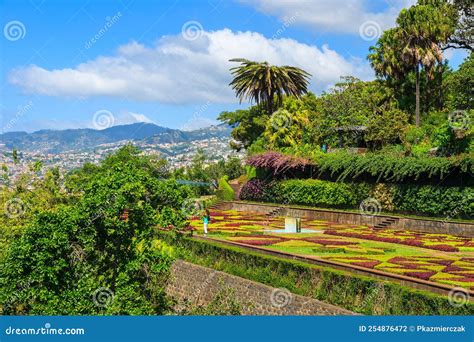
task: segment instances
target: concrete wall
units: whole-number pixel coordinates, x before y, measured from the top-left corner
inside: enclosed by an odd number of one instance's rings
[[[364,216],[357,213],[349,213],[318,209],[301,209],[288,206],[282,206],[284,210],[282,214],[311,219],[324,220],[332,222],[360,225],[366,225],[373,226],[381,222],[390,217],[398,219],[391,227],[397,228],[430,233],[442,233],[470,237],[474,237],[474,224],[439,220],[429,220],[406,218],[402,218],[394,216],[379,215],[371,217]],[[223,209],[232,209],[240,211],[252,211],[262,213],[267,213],[278,207],[278,205],[255,204],[237,201],[235,202],[225,202],[221,204]]]
[[[218,293],[227,288],[232,289],[236,299],[242,306],[242,314],[247,315],[354,315],[353,312],[310,298],[293,294],[284,289],[273,288],[266,285],[184,261],[178,260],[172,265],[171,278],[166,289],[167,294],[178,300],[187,300],[199,305],[205,305],[212,301]]]

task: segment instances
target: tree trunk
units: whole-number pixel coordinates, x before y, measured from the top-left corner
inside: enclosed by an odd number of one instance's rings
[[[274,108],[274,95],[271,91],[268,97],[267,106],[268,115],[271,116],[273,114]]]
[[[420,125],[420,79],[419,64],[417,64],[415,68],[415,73],[416,77],[415,84],[416,100],[415,109],[415,123],[418,128]]]
[[[443,97],[443,64],[442,61],[439,65],[439,77],[438,82],[439,80],[438,87],[438,108],[436,109],[440,110],[442,109],[444,104]]]

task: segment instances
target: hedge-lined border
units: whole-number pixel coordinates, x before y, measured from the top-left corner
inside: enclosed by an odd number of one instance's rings
[[[429,185],[416,185],[381,183],[377,185],[362,182],[356,183],[335,182],[316,179],[299,179],[275,180],[268,182],[256,178],[249,181],[243,186],[240,192],[240,200],[246,200],[279,203],[341,209],[356,209],[365,200],[370,199],[377,212],[384,211],[396,212],[404,214],[408,213],[418,215],[430,215],[436,217],[450,217],[471,218],[474,214],[474,207],[472,203],[474,196],[474,187],[437,187]]]
[[[248,251],[238,247],[224,245],[217,242],[204,241],[182,236],[169,232],[158,232],[158,237],[176,248],[177,257],[184,260],[268,285],[274,287],[287,289],[293,293],[314,298],[356,312],[371,315],[474,315],[474,303],[469,302],[460,306],[455,306],[450,304],[448,297],[406,287],[395,283],[378,280],[333,269],[309,264],[293,260],[289,260]]]

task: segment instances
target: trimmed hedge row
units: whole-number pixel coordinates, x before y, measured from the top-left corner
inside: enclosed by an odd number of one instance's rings
[[[393,199],[396,211],[405,212],[424,213],[439,216],[443,216],[451,218],[462,217],[473,219],[474,214],[474,187],[439,187],[427,185],[428,186],[418,186],[396,185]]]
[[[175,247],[178,258],[197,264],[279,288],[285,288],[294,293],[324,301],[347,309],[356,312],[372,315],[470,315],[474,314],[474,304],[470,303],[457,307],[450,304],[447,296],[443,296],[402,286],[396,283],[386,282],[358,275],[296,261],[265,255],[255,252],[250,252],[241,248],[225,245],[215,242],[202,241],[174,234],[170,232],[159,232],[158,237]]]
[[[389,184],[382,185],[388,190],[383,193],[379,190],[381,184],[332,182],[312,179],[292,179],[267,183],[258,179],[254,179],[245,184],[240,193],[240,199],[245,200],[269,202],[285,204],[293,204],[322,207],[337,208],[349,208],[358,209],[361,202],[367,198],[374,198],[380,202],[382,210],[386,212],[396,212],[448,217],[452,218],[461,217],[473,218],[474,212],[474,187],[441,187],[426,185]]]

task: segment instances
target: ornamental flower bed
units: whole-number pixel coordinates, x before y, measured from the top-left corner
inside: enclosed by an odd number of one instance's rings
[[[357,226],[317,220],[302,219],[302,228],[309,231],[304,233],[278,233],[284,231],[284,217],[267,217],[262,213],[212,210],[208,236],[254,246],[259,246],[277,251],[301,255],[314,256],[347,264],[451,285],[474,289],[474,252],[472,248],[474,239],[463,238],[445,234],[428,234],[395,229],[376,230],[366,226]],[[190,221],[190,226],[196,229],[198,234],[202,233],[202,220],[198,217]]]
[[[459,252],[462,247],[468,248],[474,243],[473,239],[458,237],[445,234],[431,234],[417,233],[406,231],[390,229],[386,229],[380,230],[367,227],[343,228],[334,229],[334,225],[329,229],[325,230],[325,234],[337,236],[351,237],[353,238],[400,244],[447,252]]]

